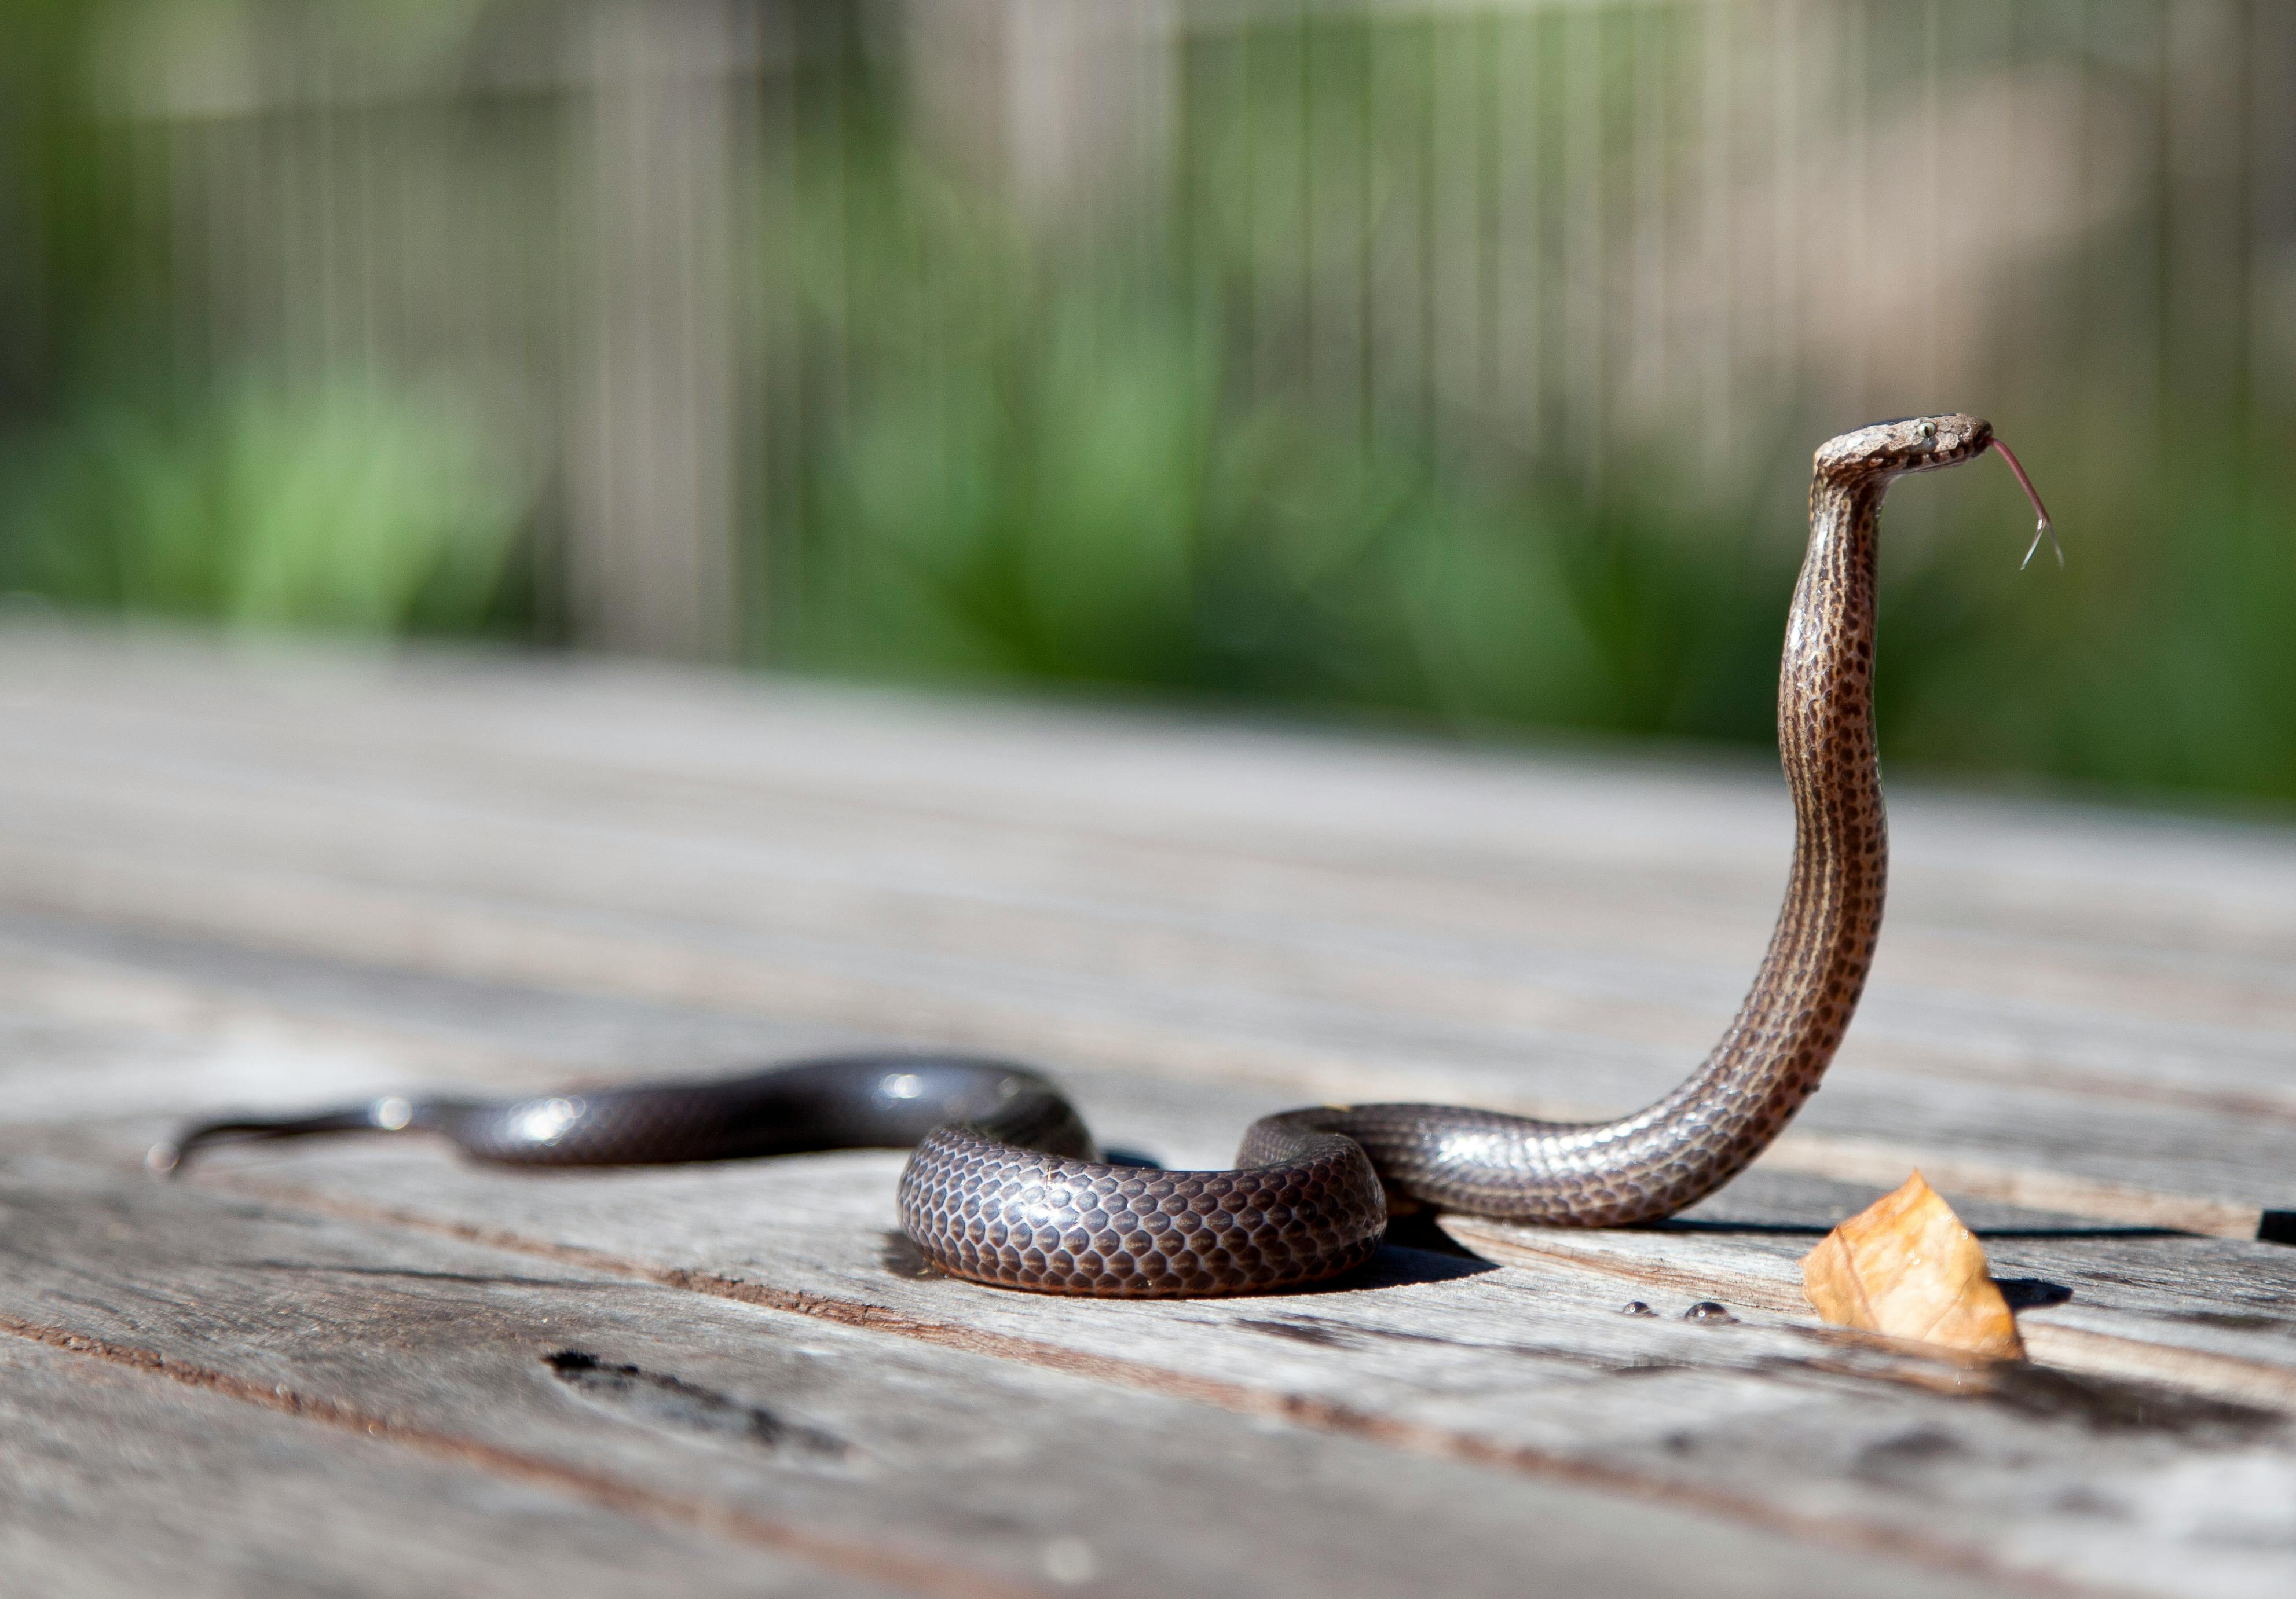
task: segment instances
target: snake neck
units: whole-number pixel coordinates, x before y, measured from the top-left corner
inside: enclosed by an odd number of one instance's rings
[[[1866,980],[1882,921],[1887,870],[1887,835],[1873,716],[1877,523],[1887,480],[1836,482],[1821,474],[1812,486],[1808,547],[1792,605],[1781,666],[1778,726],[1781,758],[1796,818],[1795,842],[1785,900],[1764,958],[1740,1011],[1700,1070],[1668,1098],[1628,1121],[1655,1132],[1693,1123],[1709,1148],[1738,1155],[1726,1170],[1702,1169],[1699,1179],[1710,1187],[1734,1176],[1808,1100],[1840,1046]]]
[[[1809,1098],[1835,1054],[1864,988],[1881,925],[1887,866],[1886,830],[1873,722],[1876,525],[1887,480],[1833,480],[1821,474],[1812,488],[1808,547],[1793,598],[1781,665],[1779,735],[1782,761],[1796,817],[1795,844],[1784,902],[1761,965],[1735,1017],[1701,1068],[1664,1099],[1620,1120],[1548,1130],[1538,1162],[1558,1174],[1595,1168],[1627,1179],[1607,1204],[1574,1212],[1568,1219],[1618,1223],[1668,1215],[1711,1192],[1741,1172]]]

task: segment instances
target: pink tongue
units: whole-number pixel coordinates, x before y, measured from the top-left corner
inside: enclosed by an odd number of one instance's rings
[[[2065,558],[2062,545],[2055,537],[2053,521],[2023,467],[2006,444],[1997,436],[1990,442],[1989,447],[1999,453],[2007,463],[2037,512],[2038,522],[2036,535],[2021,564],[2021,570],[2028,565],[2045,536],[2050,540],[2061,568],[2065,564]]]

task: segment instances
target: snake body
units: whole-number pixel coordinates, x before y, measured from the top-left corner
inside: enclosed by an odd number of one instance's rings
[[[1959,464],[1995,445],[1989,423],[1956,414],[1874,424],[1830,439],[1815,455],[1808,550],[1791,607],[1780,672],[1779,747],[1798,824],[1788,887],[1775,931],[1745,1000],[1704,1063],[1678,1087],[1645,1109],[1610,1122],[1565,1124],[1447,1106],[1397,1103],[1295,1110],[1262,1119],[1248,1128],[1234,1170],[1179,1171],[1103,1161],[1078,1114],[1047,1080],[1016,1064],[944,1055],[855,1055],[808,1062],[741,1078],[577,1092],[510,1102],[392,1099],[297,1120],[213,1121],[153,1152],[154,1168],[172,1169],[191,1149],[216,1143],[353,1129],[441,1133],[480,1160],[540,1166],[658,1163],[857,1146],[914,1146],[898,1192],[903,1227],[935,1265],[966,1279],[1041,1292],[1128,1297],[1252,1293],[1318,1281],[1362,1264],[1379,1245],[1390,1208],[1431,1208],[1554,1225],[1607,1227],[1660,1218],[1698,1201],[1744,1170],[1816,1090],[1851,1020],[1876,947],[1887,870],[1886,829],[1873,723],[1877,515],[1897,477]]]

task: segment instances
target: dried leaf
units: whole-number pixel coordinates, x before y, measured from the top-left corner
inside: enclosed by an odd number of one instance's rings
[[[1802,1261],[1805,1293],[1822,1316],[1830,1323],[2001,1357],[2022,1357],[2023,1345],[2005,1299],[1991,1278],[1982,1246],[1916,1170],[1904,1185],[1831,1231]]]

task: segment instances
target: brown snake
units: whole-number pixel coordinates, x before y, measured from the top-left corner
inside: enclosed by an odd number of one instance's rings
[[[1234,1170],[1176,1171],[1100,1161],[1083,1123],[1054,1087],[1026,1068],[957,1057],[865,1054],[803,1063],[730,1080],[617,1088],[492,1103],[394,1098],[305,1119],[210,1122],[154,1151],[151,1164],[164,1172],[201,1144],[333,1131],[414,1129],[444,1133],[480,1159],[555,1166],[709,1160],[857,1145],[915,1145],[898,1187],[902,1225],[928,1258],[955,1275],[1020,1289],[1112,1296],[1209,1295],[1270,1291],[1333,1276],[1367,1260],[1384,1234],[1390,1204],[1576,1226],[1620,1226],[1667,1217],[1710,1193],[1744,1169],[1815,1092],[1852,1018],[1873,958],[1882,914],[1888,847],[1873,720],[1877,515],[1892,480],[2000,449],[2030,496],[2024,472],[1984,421],[1956,414],[1878,423],[1831,439],[1816,453],[1808,552],[1789,615],[1780,676],[1779,745],[1798,824],[1786,897],[1767,950],[1737,1014],[1699,1070],[1655,1104],[1611,1122],[1558,1123],[1439,1105],[1382,1104],[1300,1110],[1264,1118],[1248,1128]]]

